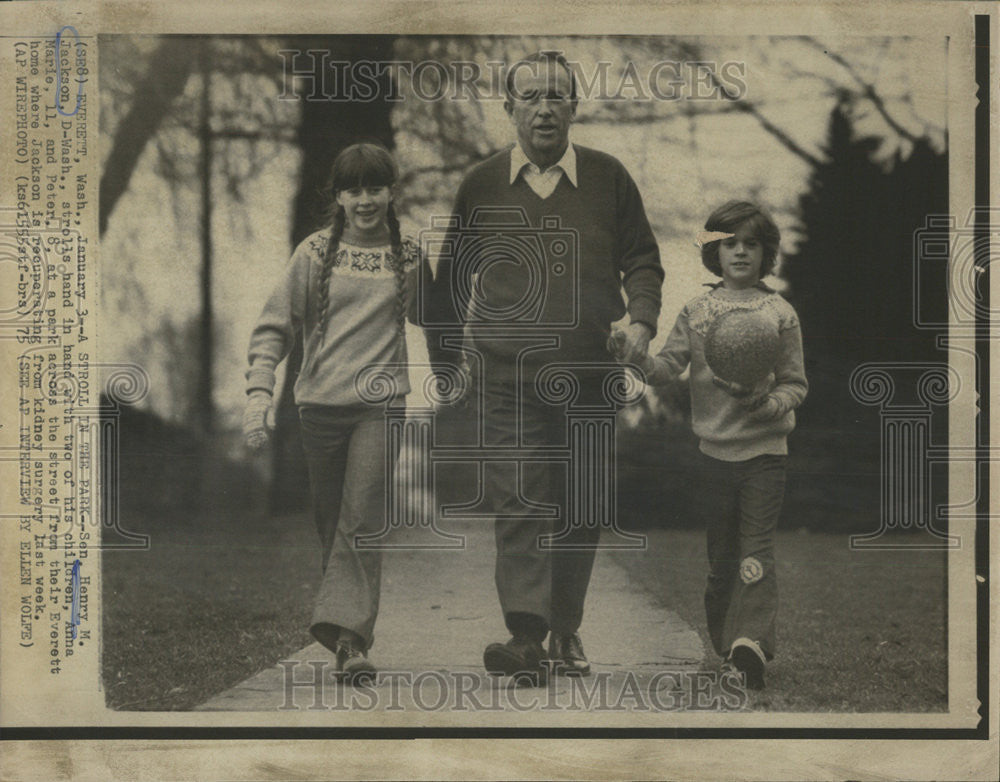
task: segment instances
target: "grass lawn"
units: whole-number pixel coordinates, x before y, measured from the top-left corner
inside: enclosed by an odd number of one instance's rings
[[[311,520],[303,514],[278,519],[267,525],[251,520],[242,529],[233,522],[211,519],[157,525],[140,530],[152,536],[149,551],[103,552],[103,644],[102,673],[108,707],[129,710],[187,710],[251,676],[311,642],[308,630],[313,600],[320,576],[319,553]]]
[[[751,695],[750,708],[769,711],[890,712],[946,711],[947,707],[946,564],[943,551],[851,551],[847,535],[780,531],[776,545],[779,586],[778,647],[776,659],[768,666],[766,691]],[[649,550],[641,557],[630,556],[625,563],[635,579],[700,633],[708,653],[706,667],[718,664],[707,635],[702,603],[707,567],[704,534],[695,530],[649,531]]]

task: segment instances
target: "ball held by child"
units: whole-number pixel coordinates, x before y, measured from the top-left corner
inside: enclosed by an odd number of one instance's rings
[[[779,357],[780,345],[780,336],[774,323],[757,311],[737,309],[723,313],[710,326],[705,339],[704,353],[707,364],[718,378],[748,389],[746,395],[771,373]],[[731,391],[734,396],[745,395]]]

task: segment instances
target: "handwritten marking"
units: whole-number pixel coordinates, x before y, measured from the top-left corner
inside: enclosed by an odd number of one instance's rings
[[[75,640],[77,636],[77,628],[80,623],[79,611],[80,607],[80,575],[81,561],[78,559],[74,561],[72,568],[72,598],[71,615],[72,637]]]
[[[76,115],[80,107],[84,81],[77,79],[78,88],[77,89],[76,104],[72,112],[65,112],[62,108],[60,98],[62,87],[61,52],[61,41],[64,31],[70,30],[75,38],[77,47],[77,59],[79,60],[79,50],[81,43],[79,34],[74,27],[68,25],[61,28],[56,36],[56,50],[55,54],[57,75],[56,84],[56,108],[58,113],[63,116],[72,116]]]

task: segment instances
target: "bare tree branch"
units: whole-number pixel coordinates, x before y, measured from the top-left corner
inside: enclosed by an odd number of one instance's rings
[[[763,128],[777,139],[788,150],[814,167],[821,166],[823,161],[810,153],[798,144],[782,130],[765,117],[751,104],[747,102],[737,104],[737,111],[748,113],[755,117]]]
[[[797,143],[784,131],[764,116],[752,102],[731,93],[722,85],[713,71],[709,70],[708,73],[712,82],[720,91],[721,97],[726,101],[737,111],[749,114],[754,117],[763,128],[774,137],[788,150],[815,168],[822,166],[822,161]]]
[[[884,101],[875,90],[873,85],[863,80],[853,66],[840,55],[827,49],[818,40],[806,35],[802,40],[811,46],[821,51],[829,58],[845,69],[861,89],[861,93],[870,101],[889,126],[898,134],[912,143],[916,143],[919,139],[900,124],[889,114]]]

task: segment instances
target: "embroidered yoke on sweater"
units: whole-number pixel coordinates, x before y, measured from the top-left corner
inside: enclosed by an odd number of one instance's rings
[[[797,315],[791,305],[779,294],[762,284],[757,287],[741,290],[730,290],[720,286],[689,301],[682,310],[663,348],[653,359],[653,368],[647,379],[652,386],[677,378],[689,364],[693,431],[700,439],[700,449],[707,455],[723,461],[744,461],[764,454],[787,455],[787,435],[795,426],[794,409],[803,402],[808,388],[804,370],[801,332]],[[773,370],[776,384],[769,394],[778,402],[783,413],[771,421],[757,421],[750,418],[745,407],[739,401],[712,382],[714,374],[705,361],[704,341],[711,323],[723,313],[737,309],[757,311],[777,325],[780,337],[780,354]]]
[[[655,335],[660,306],[663,275],[658,248],[646,216],[638,189],[623,165],[610,155],[575,144],[577,181],[576,186],[564,174],[546,199],[539,196],[521,175],[510,182],[511,150],[502,151],[471,169],[457,192],[453,214],[425,309],[432,323],[442,328],[435,334],[427,332],[431,360],[437,365],[455,357],[440,347],[439,336],[460,336],[466,320],[473,347],[501,360],[491,362],[489,372],[509,372],[515,357],[531,340],[558,339],[558,347],[531,352],[524,364],[537,367],[552,361],[609,361],[606,345],[611,323],[627,313],[621,290],[627,292],[630,321],[645,323]]]
[[[386,365],[401,396],[410,390],[406,365],[406,346],[400,323],[400,308],[414,322],[417,281],[420,265],[418,246],[410,239],[403,240],[402,288],[396,270],[397,260],[389,247],[359,247],[340,241],[330,276],[325,330],[318,329],[318,309],[322,264],[331,231],[329,227],[311,235],[297,247],[282,278],[270,296],[252,334],[248,353],[247,392],[257,389],[273,392],[276,366],[290,353],[296,337],[305,340],[302,368],[293,390],[297,405],[357,405],[362,403],[354,383],[358,372],[369,365]]]

